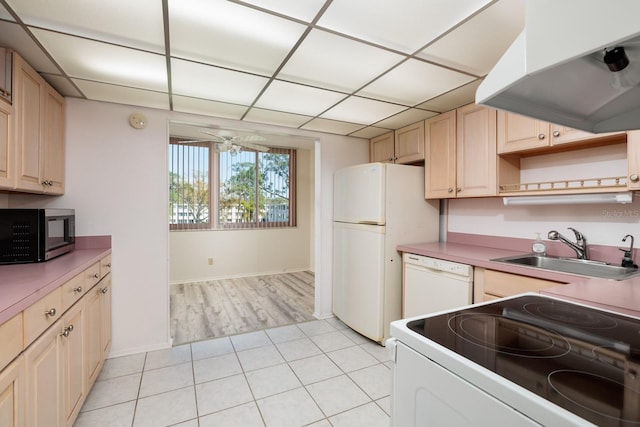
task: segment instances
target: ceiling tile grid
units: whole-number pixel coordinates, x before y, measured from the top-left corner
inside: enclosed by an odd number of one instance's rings
[[[64,96],[157,108],[316,131],[370,138],[474,101],[477,85],[524,27],[524,0],[395,0],[391,2],[360,0],[139,0],[132,3],[126,0],[67,0],[58,3],[47,0],[0,0],[0,44],[18,52]]]

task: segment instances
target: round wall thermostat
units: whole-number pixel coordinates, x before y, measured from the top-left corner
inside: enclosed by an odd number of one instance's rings
[[[132,113],[129,118],[129,122],[132,127],[137,129],[141,129],[145,128],[147,124],[147,120],[145,116],[143,114],[139,113]]]

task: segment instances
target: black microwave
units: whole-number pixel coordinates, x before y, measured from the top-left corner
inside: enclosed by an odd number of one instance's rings
[[[0,209],[0,264],[15,264],[20,263],[43,262],[74,250],[75,246],[75,211],[71,209],[55,209]]]

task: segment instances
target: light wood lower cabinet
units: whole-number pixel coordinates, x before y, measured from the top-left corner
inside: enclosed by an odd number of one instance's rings
[[[25,365],[23,356],[20,356],[0,372],[0,426],[5,427],[21,427],[25,425],[25,412],[26,406],[24,401]]]
[[[90,267],[16,316],[0,326],[0,338],[19,337],[20,350],[7,352],[0,346],[3,363],[0,372],[0,426],[24,426],[71,427],[103,365],[111,343],[111,282],[110,256]],[[21,355],[23,335],[25,349]],[[88,291],[76,290],[87,286]],[[101,263],[109,267],[100,269]],[[10,365],[4,366],[13,359]]]
[[[488,301],[499,298],[516,295],[527,292],[537,292],[543,289],[557,286],[564,283],[498,271],[477,267],[474,270],[474,302],[479,302]]]

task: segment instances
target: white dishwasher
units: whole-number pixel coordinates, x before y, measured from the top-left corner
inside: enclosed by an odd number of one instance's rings
[[[444,260],[432,258],[404,252],[403,257],[403,279],[404,283],[403,302],[403,318],[427,314],[468,305],[472,303],[473,291],[473,270],[472,266]]]

